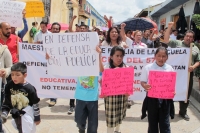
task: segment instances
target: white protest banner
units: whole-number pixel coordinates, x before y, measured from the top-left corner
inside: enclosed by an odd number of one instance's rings
[[[28,71],[27,74],[27,78],[26,80],[34,86],[37,90],[38,95],[39,97],[48,98],[68,98],[73,99],[76,85],[76,77],[72,77],[54,76],[48,75],[47,66],[47,62],[45,58],[45,54],[43,45],[41,44],[29,44],[19,43],[19,53],[20,62],[26,63]]]
[[[124,63],[130,66],[134,67],[134,95],[130,96],[130,99],[135,100],[143,100],[146,95],[146,93],[140,84],[140,77],[142,70],[143,67],[150,63],[152,63],[155,61],[154,56],[156,49],[126,49],[126,54],[124,58]],[[169,59],[168,57],[167,63],[172,66],[177,73],[176,93],[175,97],[174,98],[175,101],[185,101],[186,97],[187,88],[188,72],[188,64],[189,60],[190,50],[189,48],[170,48],[168,49],[169,55]],[[102,60],[104,64],[108,64],[106,63],[108,62],[111,49],[111,48],[106,47],[102,47]]]
[[[27,81],[36,87],[39,97],[48,98],[74,98],[74,93],[76,85],[76,77],[60,76],[51,76],[47,70],[47,62],[45,59],[45,54],[43,45],[39,44],[26,44],[20,43],[19,45],[20,61],[26,64],[28,68],[28,72]],[[146,93],[140,84],[140,78],[141,72],[143,67],[148,64],[154,62],[154,53],[157,49],[126,49],[126,55],[123,62],[130,66],[134,67],[134,95],[130,96],[130,99],[135,100],[143,100],[146,95]],[[190,50],[186,48],[175,48],[173,49],[169,49],[169,58],[167,63],[173,66],[173,67],[177,73],[176,94],[174,100],[177,101],[184,101],[186,98],[187,85],[188,75],[188,65]],[[102,60],[104,64],[107,64],[109,59],[109,55],[111,48],[105,48],[105,46],[102,50]]]
[[[1,0],[0,1],[0,23],[2,22],[6,22],[10,24],[13,27],[21,27],[22,25],[22,21],[23,15],[22,17],[22,12],[25,7],[26,3],[22,2],[15,1]]]
[[[53,75],[67,76],[98,76],[99,74],[99,54],[96,50],[96,46],[100,43],[99,42],[98,36],[96,32],[78,32],[74,33],[65,33],[51,34],[47,34],[43,35],[43,46],[44,44],[45,51],[50,57],[50,58],[47,63],[47,68],[49,73]]]

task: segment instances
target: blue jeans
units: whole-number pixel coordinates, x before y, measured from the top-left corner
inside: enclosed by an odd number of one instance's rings
[[[98,101],[86,101],[78,100],[77,98],[76,102],[75,115],[75,122],[77,123],[77,127],[82,130],[85,130],[86,128],[86,121],[88,118],[88,124],[87,133],[97,133],[98,123]]]

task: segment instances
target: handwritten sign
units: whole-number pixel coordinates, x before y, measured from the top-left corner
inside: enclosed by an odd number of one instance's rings
[[[26,3],[26,9],[25,7],[26,13],[26,18],[31,17],[44,17],[45,15],[44,9],[44,5],[43,2],[39,1],[29,1],[27,2]]]
[[[123,68],[111,69],[105,69],[103,73],[102,80],[102,86],[101,95],[104,96],[121,95],[125,94],[129,94],[129,95],[133,94],[133,81],[134,81],[133,77],[134,73],[134,69],[131,67],[127,68]]]
[[[99,42],[97,33],[93,32],[78,32],[76,33],[67,33],[51,34],[47,34],[43,35],[43,43],[45,48],[45,52],[49,54],[50,58],[47,63],[49,74],[56,76],[56,75],[63,76],[99,76],[99,54],[96,50],[96,46],[97,46]]]
[[[171,72],[155,71],[150,71],[149,74],[149,84],[150,84],[152,88],[148,91],[148,97],[156,98],[167,99],[173,99],[174,97],[175,88],[176,84],[176,72]]]
[[[21,27],[22,25],[22,12],[25,7],[26,4],[24,2],[12,1],[4,0],[0,0],[0,22],[5,22],[9,23],[12,27]]]

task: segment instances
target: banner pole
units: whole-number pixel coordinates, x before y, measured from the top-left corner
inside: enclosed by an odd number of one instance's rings
[[[186,96],[185,103],[189,102],[188,101],[188,96],[189,86],[190,76],[190,72],[188,72],[188,75],[187,88]],[[190,46],[190,51],[189,62],[188,67],[191,66],[192,54],[192,49],[193,43],[191,43]],[[193,77],[192,76],[192,78],[193,78]]]

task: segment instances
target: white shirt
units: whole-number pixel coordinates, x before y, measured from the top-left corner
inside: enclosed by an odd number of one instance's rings
[[[50,34],[52,33],[47,30],[47,32],[43,33],[40,31],[37,33],[36,34],[34,38],[34,43],[38,42],[38,41],[42,42],[43,41],[42,36],[44,34]]]
[[[147,45],[141,42],[139,43],[134,42],[134,41],[127,37],[126,38],[126,43],[129,47],[130,48],[147,48]]]
[[[148,82],[149,71],[153,70],[160,71],[174,71],[174,69],[172,68],[173,67],[165,63],[162,67],[158,66],[156,63],[156,62],[149,64],[144,67],[143,67],[140,80],[141,81],[149,83]]]
[[[128,37],[126,37],[126,44],[130,47],[128,48],[132,48],[133,40],[132,40]]]
[[[102,43],[102,46],[110,46],[105,39]],[[122,47],[125,45],[128,45],[124,42],[121,42],[119,45]]]
[[[178,40],[176,38],[178,37],[173,34],[171,34],[170,37],[171,40]]]

